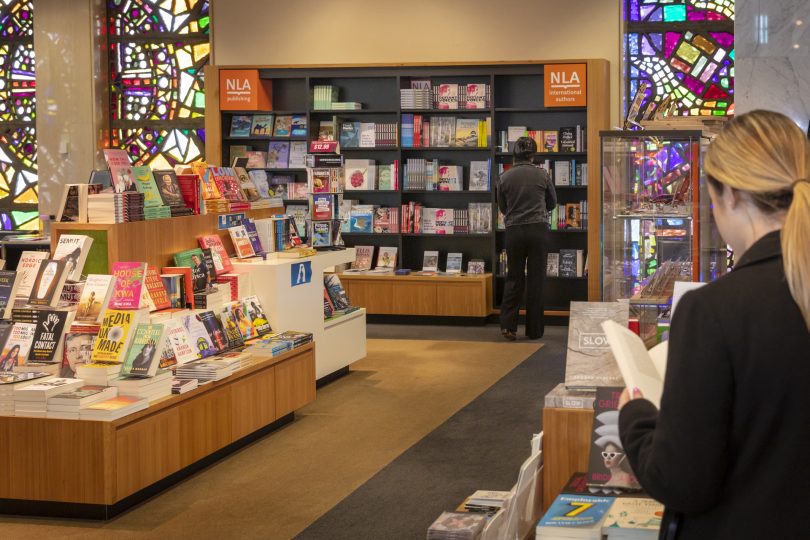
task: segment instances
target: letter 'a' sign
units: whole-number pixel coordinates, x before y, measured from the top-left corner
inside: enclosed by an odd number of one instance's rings
[[[311,282],[312,274],[311,261],[306,261],[299,263],[293,263],[291,266],[291,286],[293,287]]]
[[[220,110],[248,110],[267,111],[272,110],[272,85],[270,79],[260,79],[258,70],[219,70],[220,82]]]
[[[546,64],[544,68],[544,107],[583,107],[587,105],[586,64]]]

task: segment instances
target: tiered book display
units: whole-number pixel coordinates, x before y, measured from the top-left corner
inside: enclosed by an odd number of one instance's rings
[[[305,202],[298,194],[306,190],[306,167],[292,166],[292,144],[305,142],[310,153],[339,152],[344,160],[342,195],[329,211],[340,222],[342,242],[349,246],[371,246],[373,263],[385,252],[387,261],[395,255],[395,269],[421,270],[426,252],[438,252],[438,269],[443,270],[461,254],[462,267],[493,275],[490,303],[497,307],[502,297],[504,232],[498,228],[496,192],[498,174],[511,165],[510,142],[524,133],[541,141],[540,165],[548,167],[556,180],[560,205],[548,252],[574,257],[574,275],[555,276],[545,295],[548,315],[567,315],[569,301],[599,298],[599,261],[600,194],[597,183],[587,181],[599,170],[598,131],[608,126],[608,65],[603,59],[554,62],[479,64],[283,68],[270,66],[234,69],[210,65],[207,76],[220,82],[219,91],[207,94],[211,111],[228,101],[228,77],[249,71],[273,92],[268,109],[245,110],[223,105],[218,114],[207,114],[207,154],[226,164],[239,155],[256,156],[248,169],[251,175],[267,176],[269,185],[279,186],[288,207],[301,207]],[[297,136],[283,128],[279,133],[251,129],[257,122],[269,125],[269,115],[298,126]],[[382,279],[373,280],[384,289],[402,277],[390,272]],[[575,100],[554,86],[572,85],[582,93]],[[434,277],[445,281],[458,280],[457,275]]]

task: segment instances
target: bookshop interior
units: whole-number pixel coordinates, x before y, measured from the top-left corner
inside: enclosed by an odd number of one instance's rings
[[[0,457],[0,538],[142,538],[603,540],[810,538],[808,521],[786,508],[810,505],[810,275],[810,1],[709,0],[421,0],[382,2],[371,0],[0,0]]]

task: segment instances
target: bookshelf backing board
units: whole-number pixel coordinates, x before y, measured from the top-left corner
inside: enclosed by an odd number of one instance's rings
[[[587,129],[587,151],[569,156],[557,154],[540,158],[588,160],[590,184],[577,189],[558,189],[558,197],[562,203],[588,199],[588,232],[570,234],[551,233],[549,252],[558,251],[560,247],[583,249],[597,255],[600,249],[601,192],[598,182],[600,163],[598,131],[609,125],[609,63],[602,59],[540,61],[377,65],[225,66],[208,66],[206,76],[213,81],[218,80],[218,69],[248,68],[258,69],[261,77],[273,79],[274,97],[273,111],[277,114],[306,114],[310,139],[317,135],[317,122],[337,116],[347,121],[401,122],[403,113],[430,115],[451,114],[459,118],[492,117],[493,142],[497,143],[498,132],[510,125],[527,125],[529,129],[555,129],[580,124]],[[504,232],[493,231],[492,235],[432,237],[412,234],[344,235],[345,244],[398,247],[399,266],[420,270],[423,250],[438,249],[444,259],[448,252],[464,252],[464,265],[471,258],[484,258],[487,272],[497,272],[498,255],[504,243]],[[413,111],[400,109],[399,89],[409,87],[410,79],[429,79],[436,83],[488,83],[493,97],[488,110]],[[343,152],[346,157],[372,159],[379,165],[399,160],[401,171],[406,158],[437,158],[443,163],[464,165],[465,185],[468,179],[470,159],[492,160],[491,183],[494,188],[497,180],[497,164],[511,162],[510,157],[492,147],[484,149],[399,148],[395,149],[354,149]],[[583,63],[587,65],[587,107],[546,108],[543,103],[544,64]],[[439,207],[466,208],[468,202],[492,202],[494,220],[497,215],[494,191],[447,194],[404,192],[401,172],[398,192],[343,193],[345,198],[357,199],[363,204],[397,206],[412,201]],[[601,295],[601,280],[598,257],[589,257],[588,278],[583,280],[549,280],[546,285],[546,314],[567,314],[569,300],[597,300]],[[218,85],[211,84],[206,96],[209,113],[206,117],[206,151],[210,164],[218,158],[225,164],[229,159],[229,146],[238,143],[229,137],[231,111],[218,113]],[[360,101],[364,108],[359,111],[314,111],[312,104],[312,88],[320,84],[331,84],[339,88],[339,101]],[[505,279],[495,276],[492,289],[493,303],[499,306]],[[265,149],[266,141],[246,138],[242,144],[252,144],[254,149]],[[304,170],[292,173],[298,182],[307,180]],[[263,111],[240,111],[245,114]]]

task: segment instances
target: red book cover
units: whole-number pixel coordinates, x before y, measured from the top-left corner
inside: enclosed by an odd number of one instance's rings
[[[192,276],[192,269],[189,267],[164,267],[160,270],[162,274],[178,274],[183,276],[183,281],[185,292],[185,297],[190,309],[195,309],[194,302],[194,296]]]
[[[171,303],[164,285],[157,271],[157,268],[153,266],[147,266],[146,277],[145,284],[149,295],[155,307],[154,310],[157,311],[171,307]]]
[[[233,271],[233,266],[221,239],[218,235],[204,235],[197,238],[201,249],[209,248],[211,251],[215,269],[217,276],[228,273]]]
[[[116,278],[113,293],[109,302],[110,309],[138,309],[140,306],[141,295],[144,284],[146,271],[146,263],[140,262],[114,262],[111,274]]]

